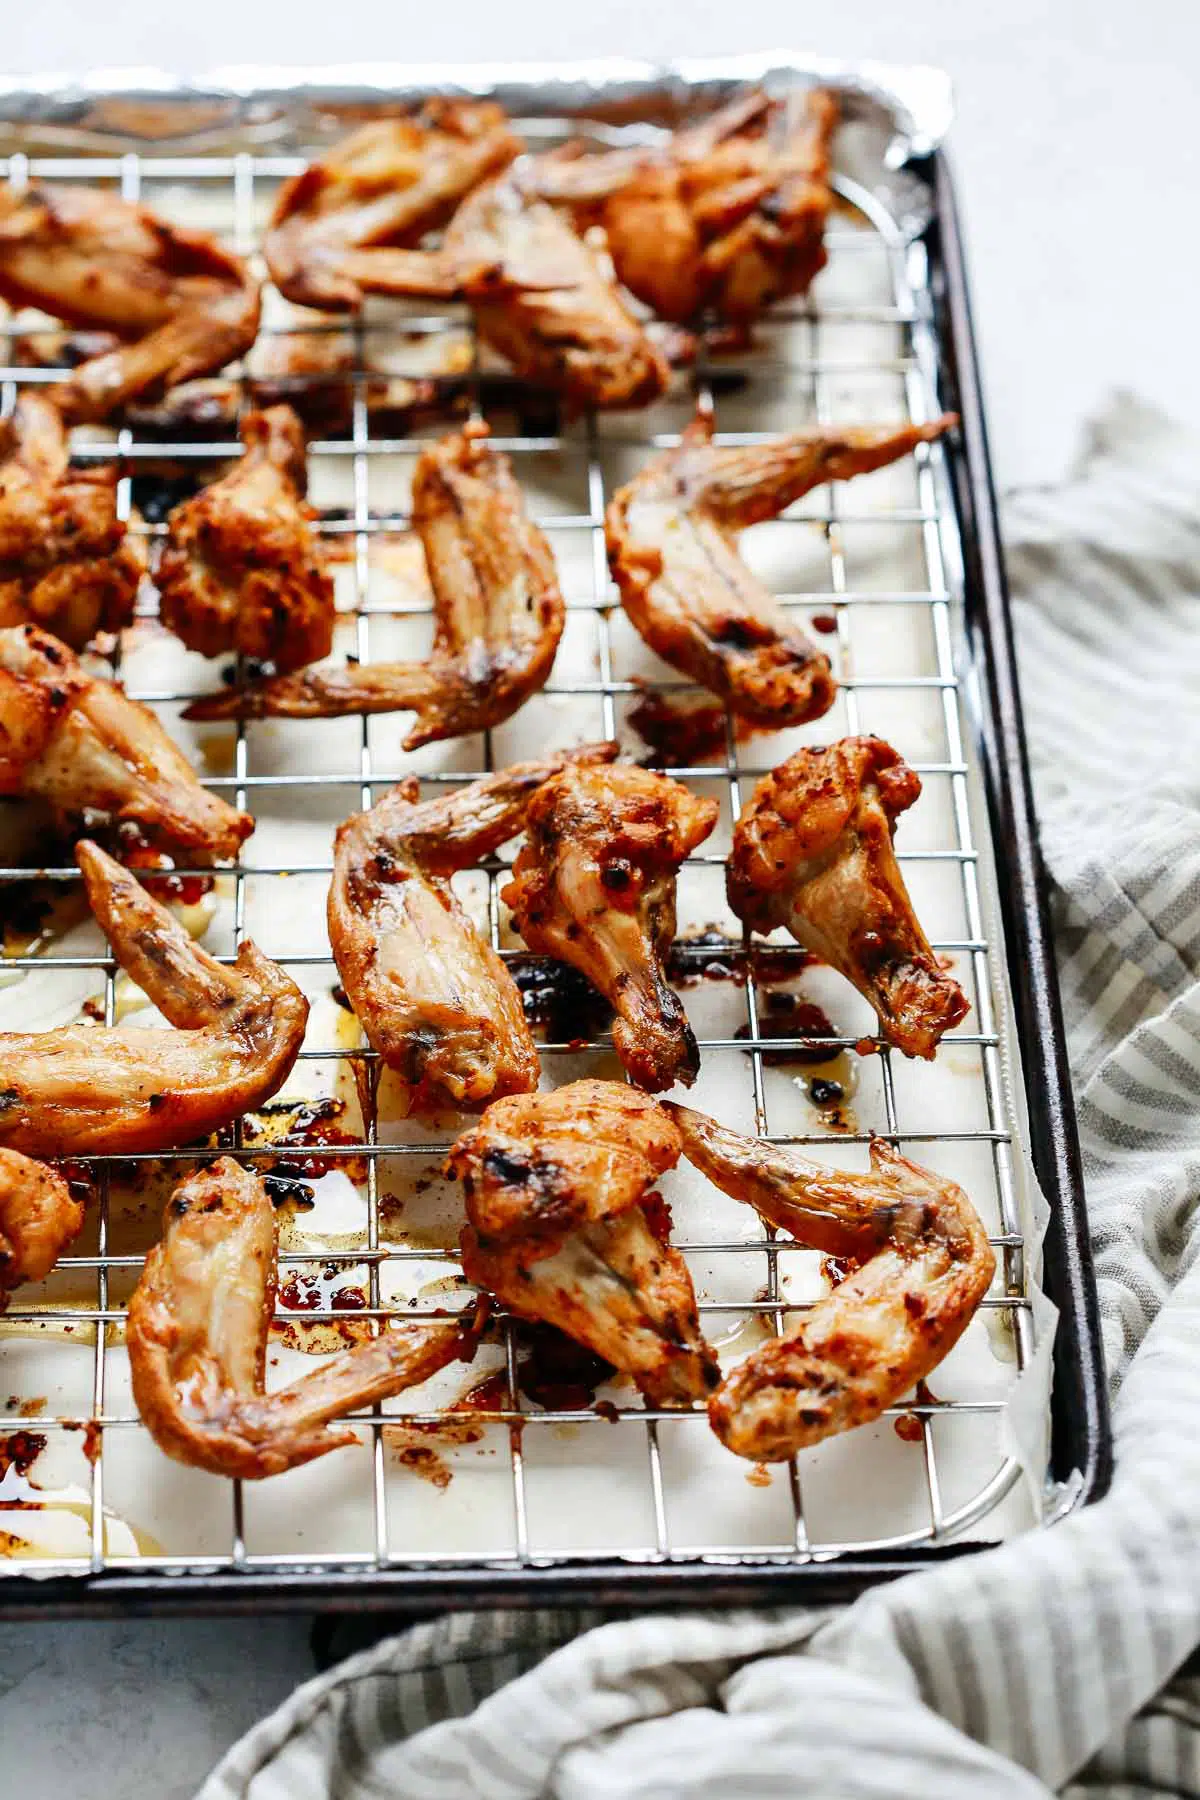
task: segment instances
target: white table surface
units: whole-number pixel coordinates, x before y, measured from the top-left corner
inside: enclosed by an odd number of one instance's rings
[[[444,7],[397,5],[394,0],[257,0],[205,0],[198,5],[112,0],[106,5],[6,7],[0,65],[8,73],[143,65],[192,72],[235,63],[301,64],[618,56],[664,58],[801,46],[833,56],[935,62],[951,71],[959,113],[952,140],[963,198],[997,473],[1002,487],[1055,480],[1071,459],[1080,421],[1114,385],[1132,387],[1185,417],[1200,412],[1200,361],[1193,352],[1196,291],[1194,93],[1200,58],[1200,9],[1162,0],[1001,0],[986,9],[952,0],[843,0],[828,10],[764,0],[718,5],[711,0],[603,0],[592,8],[559,0],[460,0]],[[64,1792],[145,1800],[185,1800],[227,1743],[310,1673],[306,1621],[257,1619],[230,1623],[75,1623],[0,1627],[0,1734],[7,1787],[24,1800],[56,1800]]]

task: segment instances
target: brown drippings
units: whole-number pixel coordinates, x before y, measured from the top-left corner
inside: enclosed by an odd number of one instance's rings
[[[23,1430],[0,1437],[0,1483],[4,1482],[11,1473],[20,1478],[26,1478],[37,1459],[45,1449],[48,1441],[45,1435]]]
[[[764,994],[758,1020],[758,1035],[761,1040],[789,1039],[808,1040],[837,1038],[838,1032],[822,1008],[798,995],[786,991],[772,990]],[[771,1068],[792,1064],[825,1063],[831,1059],[832,1049],[828,1043],[801,1042],[777,1051],[763,1050],[763,1063]],[[749,1039],[751,1032],[748,1024],[739,1028],[734,1035],[739,1039]]]
[[[215,886],[215,875],[185,874],[176,874],[174,861],[169,855],[154,849],[137,825],[129,821],[123,821],[118,825],[115,835],[118,856],[125,866],[137,872],[141,885],[159,901],[187,906],[197,905]]]
[[[860,1266],[857,1260],[849,1257],[839,1257],[831,1255],[826,1255],[821,1258],[820,1268],[822,1274],[832,1287],[836,1287]]]
[[[771,1486],[772,1476],[768,1465],[761,1463],[756,1463],[746,1474],[745,1478],[748,1484],[757,1488],[763,1488]]]
[[[666,955],[666,972],[673,986],[686,988],[704,981],[726,981],[744,987],[751,969],[757,986],[761,986],[793,980],[818,959],[798,945],[752,945],[748,957],[743,943],[728,936],[716,926],[707,925],[688,932],[674,941]]]
[[[837,629],[837,617],[832,613],[819,613],[812,616],[810,623],[813,629],[820,633],[828,635],[836,633]]]
[[[345,1153],[343,1149],[359,1145],[361,1140],[338,1124],[347,1109],[344,1101],[330,1097],[318,1100],[270,1102],[246,1119],[246,1147],[309,1151],[316,1150],[317,1154],[282,1155],[257,1163],[272,1197],[277,1199],[280,1182],[300,1183],[338,1169],[357,1185],[366,1183],[368,1158],[363,1154]],[[310,1190],[299,1198],[313,1199]],[[318,1153],[327,1149],[331,1154]]]
[[[336,984],[330,988],[331,996],[338,1007],[352,1014],[353,1009],[345,989],[341,984]]]
[[[499,1369],[477,1383],[460,1396],[438,1421],[387,1424],[382,1428],[382,1435],[396,1462],[441,1490],[449,1486],[454,1474],[437,1446],[467,1445],[482,1441],[486,1427],[472,1418],[472,1414],[496,1412],[508,1409],[507,1378]]]
[[[905,1413],[896,1418],[893,1422],[893,1428],[897,1436],[907,1443],[918,1443],[922,1441],[923,1435],[923,1427],[921,1418],[917,1415],[912,1413]]]
[[[694,766],[724,753],[727,746],[727,713],[723,706],[712,700],[675,701],[654,690],[647,690],[627,713],[628,723],[637,731],[651,754],[642,760],[643,766],[672,767]]]
[[[88,916],[86,896],[81,883],[68,883],[33,877],[0,883],[0,938],[5,959],[36,955]],[[66,864],[73,860],[72,851],[50,844],[45,846],[46,866],[51,866],[60,859]]]
[[[518,1384],[522,1393],[549,1412],[587,1410],[595,1401],[595,1390],[612,1378],[615,1371],[612,1365],[552,1326],[541,1323],[517,1322]]]
[[[526,1017],[531,1026],[543,1027],[552,1042],[587,1041],[603,1032],[612,1020],[611,1010],[605,1000],[578,971],[566,964],[543,957],[523,954],[508,958],[507,965],[520,994]]]

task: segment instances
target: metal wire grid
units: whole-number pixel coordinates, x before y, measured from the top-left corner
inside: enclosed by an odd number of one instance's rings
[[[956,527],[936,452],[917,455],[917,506],[858,514],[830,485],[823,507],[804,510],[825,531],[830,588],[805,597],[832,609],[842,650],[848,648],[850,612],[859,604],[926,607],[937,655],[935,676],[846,677],[842,684],[848,732],[860,729],[860,693],[867,688],[933,689],[940,693],[947,757],[915,766],[950,781],[955,837],[949,849],[901,851],[900,862],[948,861],[959,867],[967,933],[934,946],[969,958],[974,979],[976,1031],[955,1034],[955,1042],[979,1047],[986,1104],[986,1128],[935,1132],[903,1129],[888,1048],[879,1061],[888,1138],[895,1144],[963,1140],[989,1145],[999,1206],[1001,1290],[982,1303],[1005,1312],[1012,1323],[1019,1370],[1029,1361],[1032,1331],[1024,1244],[1014,1178],[1011,1109],[1007,1102],[989,959],[1002,951],[985,933],[978,850],[971,834],[968,755],[960,722],[951,610],[962,577]],[[372,1467],[372,1546],[325,1556],[248,1551],[241,1482],[231,1482],[230,1548],[225,1555],[120,1557],[122,1569],[193,1571],[485,1563],[554,1564],[531,1546],[522,1439],[531,1428],[596,1423],[592,1411],[529,1409],[520,1395],[514,1325],[503,1320],[505,1405],[477,1417],[507,1428],[514,1546],[508,1554],[422,1551],[416,1558],[388,1541],[387,1483],[412,1478],[388,1472],[381,1408],[356,1419],[368,1436]],[[932,1426],[941,1417],[1000,1410],[1000,1400],[944,1401],[921,1396],[897,1410],[920,1419],[929,1523],[868,1542],[809,1542],[800,1464],[788,1466],[791,1544],[674,1546],[658,1426],[681,1415],[628,1404],[616,1408],[621,1427],[644,1433],[654,1533],[638,1560],[769,1559],[791,1562],[942,1541],[986,1518],[1011,1487],[1019,1470],[1009,1458],[967,1503],[946,1512]],[[882,239],[894,294],[891,305],[781,309],[781,315],[805,322],[812,351],[789,366],[807,379],[813,412],[821,423],[831,419],[830,379],[845,365],[821,356],[821,324],[830,318],[894,324],[906,334],[906,354],[871,366],[899,374],[912,420],[930,417],[937,362],[924,255],[867,191],[843,181],[837,184],[873,229],[830,233],[831,252],[844,257]],[[54,1313],[95,1328],[91,1414],[99,1449],[92,1464],[89,1557],[37,1562],[39,1573],[101,1571],[116,1564],[105,1549],[104,1446],[107,1433],[140,1427],[136,1415],[112,1410],[105,1391],[109,1332],[124,1316],[110,1296],[110,1275],[141,1260],[109,1252],[111,1158],[96,1158],[99,1198],[97,1254],[64,1258],[62,1266],[95,1271],[96,1305]],[[253,251],[255,181],[291,175],[301,164],[294,157],[160,158],[130,154],[112,159],[10,157],[1,170],[16,184],[39,178],[118,180],[124,197],[138,199],[145,177],[231,185],[235,248]],[[369,559],[372,536],[404,527],[404,514],[370,512],[370,458],[419,448],[419,439],[373,437],[366,396],[365,327],[358,325],[350,434],[311,443],[312,454],[350,458],[353,484],[351,517],[321,521],[322,532],[353,539],[355,649],[362,662],[370,658]],[[322,1046],[302,1050],[305,1059],[358,1059],[367,1072],[363,1144],[322,1149],[322,1155],[366,1157],[365,1242],[351,1252],[285,1252],[280,1265],[343,1265],[367,1269],[367,1318],[383,1320],[379,1270],[384,1257],[457,1262],[452,1253],[380,1245],[380,1159],[435,1155],[449,1145],[380,1143],[374,1094],[378,1073],[373,1052]],[[545,690],[599,698],[605,735],[616,735],[618,698],[643,689],[615,677],[603,522],[606,490],[595,418],[584,421],[587,511],[542,522],[590,537],[593,594],[579,606],[595,615],[598,680]],[[848,582],[842,527],[861,518],[914,524],[920,533],[926,581],[918,591],[857,593]],[[756,981],[745,985],[746,1037],[701,1038],[701,1050],[748,1050],[757,1130],[778,1143],[828,1145],[828,1134],[780,1131],[769,1118],[763,1054],[815,1042],[764,1037]],[[123,428],[113,444],[79,444],[80,459],[117,458],[123,471],[118,505],[130,515],[130,472],[143,460],[221,460],[239,453],[236,441],[148,441]],[[251,770],[248,732],[239,724],[232,773],[208,782],[245,809],[260,787],[346,785],[342,773],[266,774]],[[764,1228],[761,1244],[767,1267],[766,1299],[749,1304],[701,1301],[701,1313],[762,1312],[781,1330],[797,1308],[780,1291],[780,1261],[793,1247]],[[729,719],[725,762],[671,770],[679,779],[725,780],[733,819],[763,766],[743,760]],[[329,862],[245,867],[232,869],[234,949],[244,936],[246,877],[329,873]],[[96,968],[104,973],[104,1022],[114,1022],[116,963],[109,957],[19,956],[8,967]],[[363,718],[356,781],[364,808],[405,770],[378,767]],[[0,369],[7,412],[21,383],[55,379],[57,372],[11,365]],[[565,448],[558,434],[495,437],[496,446],[514,453]],[[501,955],[500,868],[486,868],[491,940]],[[684,1253],[746,1255],[752,1241],[680,1241]],[[494,768],[491,735],[484,734],[483,770],[422,775],[426,781],[460,783]],[[76,1417],[39,1416],[30,1429],[79,1429]],[[252,1160],[270,1152],[244,1146],[240,1120],[232,1131],[232,1152]],[[404,321],[404,332],[446,329],[445,317]],[[9,1323],[41,1321],[46,1311],[15,1305]],[[403,1414],[405,1425],[437,1425],[443,1412]],[[194,1151],[121,1159],[193,1162]],[[181,702],[190,693],[138,692],[150,702]],[[555,1041],[541,1047],[552,1060],[579,1047]],[[328,955],[280,957],[285,964],[328,963]],[[637,441],[648,451],[677,440],[650,434]],[[37,871],[65,882],[78,878],[75,868]],[[318,1308],[304,1318],[331,1322],[345,1315]],[[6,867],[0,881],[29,878],[25,867]],[[833,1054],[853,1040],[819,1039]],[[699,852],[693,862],[719,865],[723,857]],[[709,372],[699,366],[695,385],[704,393]],[[765,434],[743,433],[722,440],[752,442]],[[866,1143],[868,1135],[855,1131],[837,1141]],[[408,1307],[406,1319],[438,1311]],[[477,355],[473,397],[480,402]]]

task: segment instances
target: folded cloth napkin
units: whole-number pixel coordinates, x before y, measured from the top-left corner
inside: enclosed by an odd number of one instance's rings
[[[763,1800],[767,1795],[996,1800],[1200,1794],[1200,1681],[1164,1686],[1200,1639],[1200,1274],[1196,1267],[1200,1143],[1200,442],[1128,397],[1118,397],[1093,427],[1077,475],[1062,488],[1016,496],[1005,513],[1026,711],[1056,923],[1114,1410],[1118,1465],[1110,1497],[1049,1529],[874,1590],[845,1610],[670,1615],[596,1624],[597,1615],[559,1612],[449,1616],[381,1644],[304,1687],[230,1752],[202,1789],[202,1800],[375,1800],[375,1796],[683,1800]]]

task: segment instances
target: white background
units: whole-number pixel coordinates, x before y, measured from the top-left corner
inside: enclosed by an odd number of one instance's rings
[[[1185,417],[1200,412],[1200,364],[1194,351],[1197,302],[1195,109],[1200,58],[1200,9],[1169,0],[1017,0],[840,0],[831,8],[757,0],[608,0],[589,9],[585,0],[449,0],[418,6],[386,0],[89,1],[69,8],[9,0],[0,37],[0,69],[7,75],[149,65],[187,74],[227,64],[697,56],[795,46],[835,56],[934,62],[949,69],[957,85],[958,119],[952,138],[964,204],[997,472],[1002,487],[1054,480],[1071,460],[1080,422],[1114,384],[1134,387]],[[149,1800],[185,1800],[227,1743],[310,1671],[306,1621],[247,1620],[238,1623],[0,1626],[0,1730],[6,1785],[25,1800],[50,1800],[66,1791]]]

